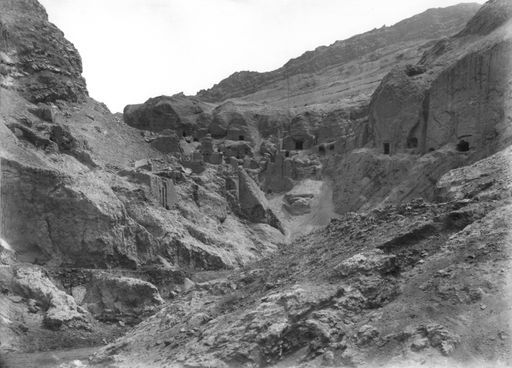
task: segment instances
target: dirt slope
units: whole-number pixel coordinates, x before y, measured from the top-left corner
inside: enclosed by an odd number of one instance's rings
[[[365,215],[352,214],[333,221],[324,229],[301,238],[275,255],[225,279],[200,284],[186,295],[172,303],[97,356],[95,362],[114,367],[237,367],[271,366],[282,367],[347,366],[353,367],[428,366],[507,366],[512,363],[510,313],[510,275],[509,222],[512,195],[510,163],[512,149],[508,149],[473,165],[449,172],[438,183],[439,203],[432,204],[416,201],[371,212]]]
[[[415,63],[432,41],[457,33],[479,8],[479,4],[462,4],[441,9],[432,9],[388,27],[384,27],[341,41],[337,41],[331,45],[319,47],[287,62],[283,67],[269,73],[245,72],[237,72],[207,90],[200,91],[197,96],[206,101],[220,102],[230,98],[242,98],[249,101],[263,102],[284,108],[294,107],[302,110],[306,104],[308,109],[317,108],[332,109],[332,106],[349,105],[360,103],[371,94],[382,77],[397,63]]]

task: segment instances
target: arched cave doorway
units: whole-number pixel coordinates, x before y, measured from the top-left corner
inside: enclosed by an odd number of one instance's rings
[[[389,155],[390,153],[390,144],[388,143],[384,143],[383,146],[384,154],[385,154]]]
[[[407,140],[407,148],[417,148],[418,146],[418,139],[415,137],[409,137]]]
[[[456,147],[457,151],[461,152],[465,152],[469,151],[470,147],[469,142],[468,142],[463,139],[461,139],[458,143]]]

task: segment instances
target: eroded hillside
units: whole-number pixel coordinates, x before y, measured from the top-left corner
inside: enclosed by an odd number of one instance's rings
[[[510,347],[509,222],[511,201],[510,170],[512,64],[510,59],[512,2],[492,0],[481,7],[472,3],[427,11],[404,21],[311,51],[271,73],[238,73],[194,97],[182,95],[154,97],[141,104],[127,105],[123,114],[112,114],[107,107],[88,96],[79,55],[36,0],[0,0],[0,215],[0,351],[7,366],[26,365],[28,352],[105,345],[87,364],[99,367],[205,367],[428,366],[443,365],[507,366],[512,364]],[[71,366],[55,359],[54,366]]]
[[[450,171],[437,184],[438,203],[415,201],[387,207],[364,214],[349,214],[333,221],[325,228],[299,239],[269,258],[224,278],[201,283],[96,356],[93,361],[100,366],[127,367],[251,367],[260,366],[283,367],[314,367],[318,366],[353,367],[440,366],[505,367],[511,365],[510,337],[510,249],[511,173],[510,168],[511,152],[510,148],[470,166]]]
[[[391,26],[385,26],[345,40],[337,41],[331,45],[319,47],[287,62],[284,66],[274,71],[266,73],[248,72],[237,72],[207,90],[200,91],[197,96],[209,102],[219,102],[232,98],[241,98],[248,101],[269,104],[286,108],[291,107],[300,110],[323,109],[327,110],[364,103],[386,73],[397,63],[416,63],[424,51],[430,47],[432,42],[459,32],[479,8],[479,4],[462,4],[446,8],[432,9]]]

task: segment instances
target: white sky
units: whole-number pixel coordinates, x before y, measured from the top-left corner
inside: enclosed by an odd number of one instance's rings
[[[198,90],[209,87],[236,71],[244,70],[267,71],[280,67],[288,60],[308,50],[384,25],[389,25],[433,7],[443,7],[459,3],[466,0],[216,0],[39,0],[47,9],[51,21],[57,25],[75,45],[82,56],[85,76],[90,94],[93,98],[106,103],[113,112],[121,111],[126,104],[143,102],[150,97],[165,94],[169,95],[183,91],[187,94],[195,94]]]

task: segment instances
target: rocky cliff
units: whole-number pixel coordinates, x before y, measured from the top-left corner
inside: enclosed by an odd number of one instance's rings
[[[512,7],[508,0],[491,0],[480,8],[472,3],[431,10],[398,23],[311,51],[271,73],[240,72],[197,96],[160,96],[126,107],[121,117],[88,96],[77,51],[49,21],[45,11],[35,0],[0,0],[0,365],[23,366],[29,351],[108,344],[88,364],[95,366],[251,367],[260,366],[288,367],[345,366],[353,367],[475,364],[512,365],[507,298],[510,269],[507,249],[511,194],[511,82],[510,44]]]
[[[2,80],[2,87],[9,87],[15,85],[25,98],[32,103],[47,102],[53,102],[57,100],[74,101],[82,100],[87,96],[87,92],[84,80],[81,76],[82,70],[81,58],[73,45],[65,39],[63,33],[54,25],[48,22],[48,17],[44,8],[35,0],[4,0],[1,5],[0,26],[0,57]]]
[[[2,349],[31,347],[30,341],[38,340],[37,349],[57,346],[65,340],[76,345],[96,344],[113,331],[101,323],[136,323],[140,303],[154,308],[162,301],[155,286],[136,283],[141,279],[157,284],[163,294],[171,297],[180,291],[187,275],[198,271],[223,270],[241,266],[275,250],[285,239],[279,221],[265,205],[265,218],[245,216],[235,211],[226,192],[226,178],[238,174],[238,169],[226,167],[224,171],[207,167],[198,174],[181,165],[175,157],[168,155],[167,142],[174,142],[175,133],[158,137],[129,126],[110,113],[106,106],[88,97],[79,54],[63,33],[50,23],[43,7],[35,0],[0,0],[0,160],[1,228],[3,270],[0,279],[2,290]],[[30,285],[45,290],[44,298],[40,292],[17,288],[16,279],[20,265],[26,262],[43,267],[43,285]],[[56,314],[61,320],[52,317],[52,323],[43,322],[54,306],[46,300],[62,299],[58,292],[74,293],[75,301]],[[123,305],[107,306],[114,301],[94,302],[94,298],[110,299],[117,286],[134,295]],[[179,114],[200,115],[201,107],[184,102]],[[261,196],[246,195],[241,201],[250,200],[250,206],[258,207]],[[159,127],[153,115],[143,112],[135,116],[150,119],[150,127]],[[179,119],[184,134],[195,120]],[[27,323],[14,322],[19,314],[26,317]],[[78,269],[85,274],[79,278],[71,277]],[[164,102],[155,107],[168,111]],[[127,275],[132,281],[116,280]]]
[[[494,15],[497,10],[503,15],[510,14],[511,4],[507,1],[493,1],[484,6],[460,33],[437,43],[425,53],[417,65],[397,66],[384,78],[372,97],[369,108],[369,125],[370,131],[366,147],[343,156],[340,161],[333,159],[327,165],[336,181],[334,193],[337,211],[343,212],[367,208],[384,203],[395,203],[420,196],[426,199],[432,199],[434,194],[434,183],[448,170],[487,156],[510,144],[511,134],[510,128],[511,112],[508,102],[511,96],[511,56],[510,19],[497,22]],[[483,35],[475,29],[486,29]]]

